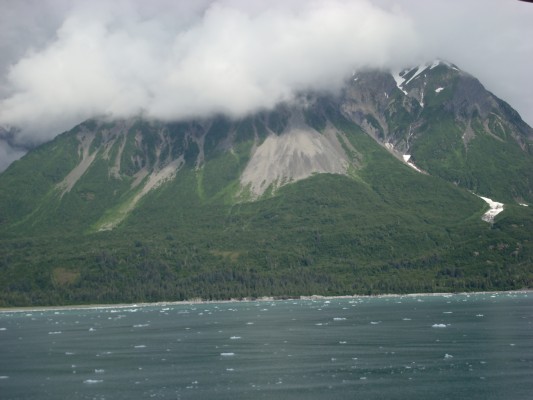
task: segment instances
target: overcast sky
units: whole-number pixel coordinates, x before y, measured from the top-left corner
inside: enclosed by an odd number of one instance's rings
[[[11,146],[0,139],[0,170],[24,153],[16,144],[41,143],[94,115],[128,116],[140,113],[157,118],[174,119],[223,113],[236,116],[271,107],[302,89],[335,90],[350,72],[363,67],[398,69],[438,57],[452,62],[478,78],[491,91],[517,109],[525,121],[533,126],[533,85],[531,75],[533,54],[533,5],[515,0],[283,0],[150,0],[0,0],[0,126],[21,128]]]

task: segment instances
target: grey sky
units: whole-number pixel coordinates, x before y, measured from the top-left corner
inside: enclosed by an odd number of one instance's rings
[[[335,90],[350,71],[363,67],[400,68],[438,57],[450,61],[479,78],[487,88],[516,108],[528,124],[533,124],[533,86],[530,74],[533,57],[533,5],[513,0],[367,0],[247,1],[243,0],[187,1],[134,1],[0,0],[0,125],[20,127],[16,141],[20,143],[41,143],[93,115],[129,116],[141,112],[157,118],[173,119],[223,113],[235,116],[270,107],[304,89]],[[0,140],[0,171],[22,154]]]

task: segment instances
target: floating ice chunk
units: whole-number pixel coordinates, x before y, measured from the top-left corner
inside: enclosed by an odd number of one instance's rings
[[[450,311],[445,311],[447,312],[443,312],[443,314],[451,314],[454,312]]]
[[[230,339],[233,340],[237,340],[241,339],[241,336],[231,336]]]
[[[381,323],[381,321],[371,321],[370,324],[372,325],[376,325]]]
[[[246,325],[254,325],[254,322],[247,322]]]
[[[96,384],[101,383],[104,381],[102,380],[98,380],[90,379],[86,379],[88,380],[84,380],[83,383],[88,384]]]
[[[404,318],[401,320],[406,321],[411,321],[411,318]]]
[[[343,321],[347,319],[343,317],[342,317],[334,317],[333,320],[336,321]]]
[[[235,353],[231,352],[224,352],[219,354],[224,357],[228,357],[235,356]]]
[[[433,323],[432,328],[445,328],[447,327],[446,324],[438,323],[440,324],[434,324]]]
[[[347,342],[345,341],[339,341],[339,344],[347,344]]]
[[[442,87],[440,87],[435,90],[436,93],[440,93],[444,88]]]
[[[231,372],[235,371],[234,370],[234,368],[226,368],[226,371]]]
[[[1,329],[0,327],[0,331],[5,331],[8,329],[4,327],[2,327]]]
[[[143,348],[146,348],[146,345],[137,345],[133,347],[137,349]]]
[[[524,207],[528,207],[530,205],[523,203],[519,203],[519,205]]]
[[[106,371],[103,369],[95,369],[94,372],[98,374],[104,373]]]
[[[453,356],[447,353],[446,353],[444,357],[444,359],[449,359],[453,358]]]
[[[62,332],[60,331],[51,331],[53,332],[48,332],[49,335],[53,335],[62,334]]]
[[[150,324],[137,324],[132,326],[135,328],[147,327],[151,325]]]
[[[7,379],[9,379],[9,376],[0,376],[1,381],[2,380]]]
[[[482,314],[477,314],[476,317],[484,317],[484,315]]]

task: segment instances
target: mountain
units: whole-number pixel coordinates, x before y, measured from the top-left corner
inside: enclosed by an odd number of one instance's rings
[[[373,70],[354,72],[340,93],[301,93],[295,101],[237,120],[222,116],[177,122],[156,121],[140,117],[122,120],[90,119],[28,153],[0,175],[0,305],[22,305],[180,300],[193,298],[222,299],[234,297],[324,295],[513,289],[532,286],[533,247],[531,242],[533,191],[533,131],[509,105],[486,90],[478,80],[449,62],[437,61],[395,73]]]

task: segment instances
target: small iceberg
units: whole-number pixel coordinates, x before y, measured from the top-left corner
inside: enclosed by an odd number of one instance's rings
[[[453,356],[447,353],[446,353],[444,357],[444,359],[449,359],[453,358]]]
[[[336,321],[343,321],[347,319],[343,317],[342,317],[334,317],[333,320]]]
[[[444,324],[440,323],[438,324],[434,324],[433,323],[432,328],[444,328],[448,327]]]
[[[100,380],[86,379],[88,380],[84,380],[83,383],[88,384],[96,384],[104,382],[102,381],[104,380]]]
[[[219,354],[223,357],[230,357],[235,355],[235,353],[231,352],[224,352]]]

